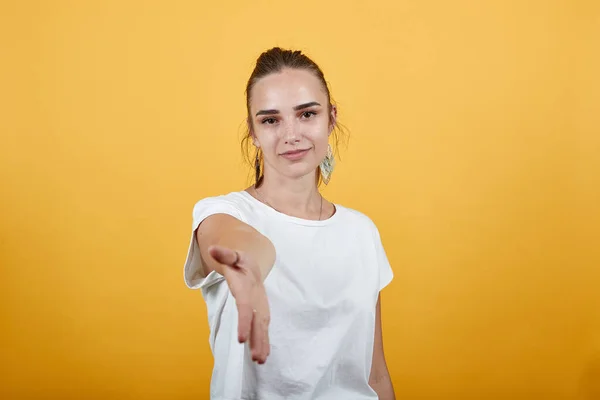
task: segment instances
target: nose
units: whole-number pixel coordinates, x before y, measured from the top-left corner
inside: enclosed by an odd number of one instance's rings
[[[286,144],[294,144],[299,142],[299,136],[297,133],[297,128],[294,123],[295,122],[288,122],[283,125],[282,130],[283,128],[283,138]]]

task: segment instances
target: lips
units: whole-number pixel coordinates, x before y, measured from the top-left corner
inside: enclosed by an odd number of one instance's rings
[[[287,151],[287,152],[280,154],[283,155],[293,155],[302,153],[307,151],[310,149],[299,149],[297,150]]]
[[[281,154],[281,156],[291,161],[297,161],[302,159],[307,154],[310,149],[300,149],[298,150],[291,150]]]

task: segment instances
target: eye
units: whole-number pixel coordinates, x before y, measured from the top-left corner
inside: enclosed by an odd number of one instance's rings
[[[302,117],[306,119],[308,119],[317,114],[313,111],[306,111],[302,113]]]
[[[260,122],[263,124],[267,124],[271,125],[275,123],[277,119],[270,117],[269,118],[265,118]]]

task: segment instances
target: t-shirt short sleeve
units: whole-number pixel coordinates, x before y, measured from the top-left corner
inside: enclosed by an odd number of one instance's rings
[[[192,289],[204,289],[223,280],[223,276],[215,271],[211,271],[207,276],[203,276],[202,269],[202,264],[199,247],[196,238],[196,232],[201,222],[208,217],[215,214],[228,214],[244,222],[246,222],[238,205],[224,196],[219,196],[215,197],[209,197],[201,200],[196,203],[193,209],[192,216],[192,232],[187,255],[184,267],[184,280],[186,285]]]
[[[373,223],[375,245],[377,261],[379,277],[379,291],[386,287],[393,279],[393,272],[381,240],[380,234],[376,226]]]

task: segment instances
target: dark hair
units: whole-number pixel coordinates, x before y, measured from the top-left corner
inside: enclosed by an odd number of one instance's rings
[[[245,159],[253,168],[253,177],[254,175],[255,161],[258,156],[259,162],[259,173],[260,177],[256,182],[258,185],[262,179],[263,163],[262,153],[252,145],[250,128],[252,127],[252,121],[250,109],[252,90],[255,84],[261,79],[271,74],[278,73],[285,69],[299,69],[308,71],[314,74],[320,81],[327,95],[329,116],[331,120],[331,111],[334,103],[331,96],[328,84],[320,67],[313,61],[299,50],[286,50],[278,47],[274,47],[262,53],[258,58],[254,69],[247,83],[245,94],[246,95],[247,115],[246,131],[242,140],[242,151]],[[342,125],[336,120],[333,132],[333,144],[332,148],[334,156],[339,154],[339,145],[341,139],[346,139],[347,134]],[[318,185],[321,181],[321,174],[317,173]]]

